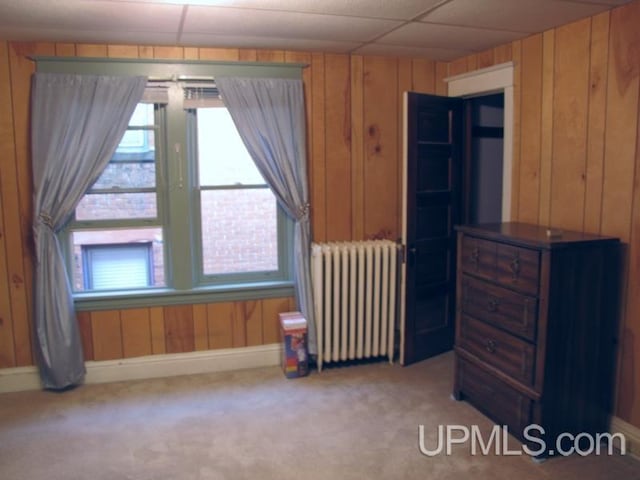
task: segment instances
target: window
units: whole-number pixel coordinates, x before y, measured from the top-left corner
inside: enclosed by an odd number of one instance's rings
[[[227,111],[214,90],[208,89],[206,103],[200,91],[174,83],[168,87],[167,101],[155,104],[141,103],[136,109],[114,155],[100,177],[86,193],[76,209],[74,218],[65,232],[70,274],[75,292],[95,295],[103,293],[170,294],[228,292],[290,281],[290,249],[292,228],[248,153]]]

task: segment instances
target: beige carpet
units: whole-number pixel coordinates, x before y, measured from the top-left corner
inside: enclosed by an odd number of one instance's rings
[[[467,403],[450,400],[453,356],[449,353],[407,368],[381,363],[329,369],[302,379],[285,379],[279,368],[272,368],[87,386],[63,393],[27,392],[0,395],[0,478],[8,480],[71,479],[294,479],[298,480],[429,479],[589,480],[594,479],[640,480],[640,462],[629,457],[601,456],[556,458],[537,465],[527,456],[471,456],[469,444],[457,446],[451,456],[426,457],[419,452],[419,424],[424,424],[427,446],[435,448],[438,424],[477,424],[488,432],[492,424]],[[515,450],[519,445],[512,437],[510,447]]]

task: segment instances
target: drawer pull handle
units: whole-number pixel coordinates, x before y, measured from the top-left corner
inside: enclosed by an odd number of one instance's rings
[[[511,261],[510,266],[512,273],[513,280],[517,280],[518,277],[520,272],[520,261],[519,256],[517,256]]]
[[[470,260],[471,262],[475,267],[477,270],[479,263],[479,256],[480,254],[479,249],[480,248],[476,247],[475,248],[474,247],[470,256]]]
[[[496,342],[493,340],[488,339],[485,343],[485,348],[487,352],[491,353],[495,353],[496,349]]]
[[[493,299],[489,299],[487,306],[488,311],[491,312],[496,312],[498,308],[499,304],[498,300],[491,298]]]

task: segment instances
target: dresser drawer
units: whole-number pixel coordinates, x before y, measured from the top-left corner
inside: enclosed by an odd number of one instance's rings
[[[457,345],[466,350],[485,362],[527,386],[533,386],[535,350],[534,346],[523,340],[467,315],[461,313],[460,320],[460,326],[457,338]]]
[[[514,292],[465,275],[462,280],[461,303],[462,312],[489,323],[531,341],[535,341],[537,314],[537,299]]]
[[[463,272],[472,274],[479,277],[494,280],[496,276],[497,250],[497,244],[494,242],[473,237],[467,236],[462,237],[461,256],[461,268]]]
[[[458,391],[498,424],[508,426],[510,432],[516,436],[522,437],[523,431],[531,422],[532,406],[532,400],[520,393],[474,364],[458,356],[456,370]]]
[[[534,295],[538,295],[539,275],[540,261],[539,252],[534,250],[505,244],[497,244],[496,280],[500,283],[506,286],[528,294]]]

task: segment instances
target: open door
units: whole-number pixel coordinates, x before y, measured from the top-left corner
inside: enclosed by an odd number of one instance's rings
[[[452,349],[453,344],[455,311],[455,273],[456,243],[454,225],[460,223],[463,147],[463,99],[406,92],[404,98],[404,156],[403,243],[406,249],[402,270],[400,363],[406,365]]]

